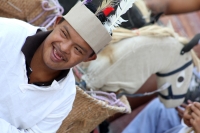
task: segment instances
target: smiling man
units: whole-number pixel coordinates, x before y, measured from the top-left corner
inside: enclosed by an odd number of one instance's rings
[[[1,95],[0,100],[0,133],[55,133],[60,126],[63,120],[69,113],[71,111],[76,92],[75,85],[75,80],[71,68],[79,63],[83,61],[90,61],[96,59],[96,54],[111,40],[111,36],[102,24],[101,15],[100,20],[94,13],[96,9],[88,3],[84,3],[78,2],[70,11],[69,13],[62,17],[57,17],[52,31],[48,31],[44,28],[40,27],[35,27],[19,20],[14,19],[0,18],[0,46],[1,50],[0,55],[0,69],[1,73],[0,80],[0,91]]]

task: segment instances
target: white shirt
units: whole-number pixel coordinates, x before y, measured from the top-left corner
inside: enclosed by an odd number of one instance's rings
[[[38,28],[30,25],[24,22],[19,20],[13,19],[0,18],[0,95],[0,133],[55,133],[60,126],[64,118],[68,115],[72,108],[73,102],[75,98],[76,89],[75,88],[75,82],[74,75],[71,69],[67,76],[59,81],[54,80],[51,86],[37,86],[32,84],[28,84],[28,80],[26,70],[25,55],[20,51],[27,37],[35,34]]]

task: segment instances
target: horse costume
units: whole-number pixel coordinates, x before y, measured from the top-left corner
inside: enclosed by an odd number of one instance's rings
[[[180,54],[182,48],[188,41],[185,39],[178,36],[172,29],[165,27],[160,27],[155,25],[153,26],[149,26],[136,30],[132,31],[118,28],[113,34],[113,39],[110,45],[107,46],[98,56],[97,60],[93,61],[89,63],[83,63],[78,66],[84,75],[80,78],[86,82],[87,88],[94,90],[99,90],[113,92],[123,92],[127,93],[132,94],[138,90],[152,74],[157,74],[157,84],[160,89],[159,93],[159,97],[162,103],[167,107],[174,107],[178,106],[183,102],[191,79],[193,67],[193,63],[192,56],[196,61],[197,58],[193,51],[186,53],[183,55]]]

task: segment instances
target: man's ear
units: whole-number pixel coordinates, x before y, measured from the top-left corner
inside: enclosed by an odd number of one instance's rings
[[[59,23],[62,19],[62,17],[60,16],[58,16],[55,21],[53,27],[53,28],[57,27],[55,26],[59,24]]]
[[[94,54],[85,60],[83,61],[85,62],[92,61],[90,60],[94,60],[98,57],[96,56],[98,55]]]

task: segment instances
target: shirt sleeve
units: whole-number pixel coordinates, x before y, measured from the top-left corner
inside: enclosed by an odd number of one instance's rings
[[[0,133],[56,133],[56,132],[59,128],[62,123],[62,122],[68,115],[72,108],[73,102],[75,98],[75,94],[73,95],[72,95],[62,104],[57,108],[50,114],[44,119],[38,123],[34,126],[28,129],[18,129],[15,127],[11,125],[11,124],[0,118]]]

